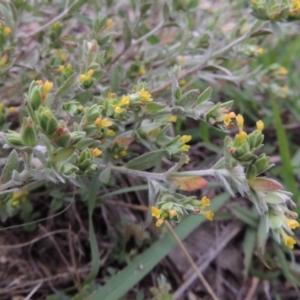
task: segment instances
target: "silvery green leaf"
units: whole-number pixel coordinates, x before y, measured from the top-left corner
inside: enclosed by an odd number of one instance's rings
[[[5,183],[10,180],[12,179],[12,173],[13,171],[18,169],[19,164],[19,160],[18,155],[15,149],[11,151],[11,152],[7,159],[7,161],[2,171],[1,177],[0,180],[1,183]]]

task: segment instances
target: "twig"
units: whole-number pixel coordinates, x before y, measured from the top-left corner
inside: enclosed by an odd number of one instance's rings
[[[258,279],[260,278],[254,277],[253,276],[250,288],[246,297],[245,300],[252,300],[258,285],[260,280]]]
[[[44,30],[56,22],[57,22],[65,17],[76,8],[80,8],[86,1],[80,0],[78,0],[70,6],[64,9],[64,10],[62,13],[55,17],[47,23],[43,25],[36,30],[23,36],[21,36],[22,38],[24,37],[28,38],[34,36],[40,32]],[[67,3],[69,2],[68,0]]]
[[[212,48],[211,51],[207,53],[203,59],[203,61],[194,67],[186,71],[180,75],[176,78],[179,81],[197,72],[206,66],[207,66],[208,61],[212,58],[218,56],[222,54],[236,45],[242,42],[251,36],[251,32],[247,32],[242,36],[238,38],[226,46],[219,50],[212,52]],[[170,80],[162,85],[150,91],[152,94],[157,93],[165,89],[173,83],[173,80]],[[258,29],[259,30],[262,28]]]
[[[37,284],[34,288],[24,300],[28,300],[33,299],[31,297],[33,296],[35,292],[39,289],[42,284],[42,282],[41,282]]]
[[[214,243],[206,252],[204,256],[199,259],[196,263],[199,270],[203,272],[215,258],[226,246],[240,231],[243,227],[242,224],[233,223],[227,226],[223,231],[221,235]],[[186,281],[177,289],[173,295],[174,299],[180,299],[183,293],[189,288],[192,283],[196,280],[197,276],[194,272],[192,274],[192,268],[185,273]]]
[[[37,242],[42,239],[50,236],[51,235],[62,233],[70,234],[69,230],[64,229],[60,229],[60,230],[53,231],[51,232],[47,232],[47,233],[43,235],[33,239],[30,241],[18,244],[12,245],[0,245],[0,249],[14,249],[23,247],[28,246]],[[76,236],[74,232],[71,233],[76,237]]]
[[[126,207],[136,210],[138,210],[146,212],[148,211],[148,207],[140,205],[131,204],[129,203],[125,203],[120,201],[116,201],[108,199],[103,201],[105,202],[104,203],[109,205],[120,206]]]
[[[168,229],[173,236],[176,241],[192,267],[195,271],[198,277],[210,295],[213,300],[218,300],[218,298],[213,291],[211,287],[197,267],[192,258],[185,247],[182,242],[173,229],[171,225],[168,221],[165,221],[165,223]]]

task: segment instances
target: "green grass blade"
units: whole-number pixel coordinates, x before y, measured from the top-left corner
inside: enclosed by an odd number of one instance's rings
[[[282,177],[284,181],[285,185],[288,190],[294,194],[294,199],[297,204],[299,198],[299,194],[297,186],[293,172],[293,169],[291,163],[291,158],[289,148],[289,144],[287,136],[283,127],[282,121],[280,117],[280,112],[278,104],[275,99],[275,95],[270,92],[272,103],[272,107],[275,124],[276,131],[279,144],[279,149],[281,157],[282,163]]]
[[[101,184],[101,183],[98,179],[99,174],[95,174],[92,179],[91,183],[88,189],[89,190],[87,204],[88,204],[89,226],[89,236],[91,251],[92,258],[91,265],[91,269],[89,274],[84,283],[85,284],[89,283],[95,279],[99,271],[100,267],[100,258],[98,246],[92,218],[93,212],[95,207],[96,197],[100,188]]]
[[[116,300],[124,295],[146,275],[176,246],[176,242],[170,233],[168,233],[161,239],[156,242],[149,248],[133,260],[128,266],[113,277],[101,288],[88,299],[90,300]],[[184,219],[174,230],[182,241],[185,238],[196,228],[206,220],[204,216],[190,216]],[[210,209],[215,211],[225,204],[229,197],[229,193],[223,193],[215,198],[212,202]]]

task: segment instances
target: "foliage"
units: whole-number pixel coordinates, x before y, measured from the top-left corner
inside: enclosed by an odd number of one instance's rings
[[[206,187],[213,176],[233,198],[238,193],[253,203],[260,217],[259,221],[238,208],[234,210],[239,219],[246,219],[252,228],[245,241],[254,249],[251,242],[256,240],[262,258],[269,232],[278,243],[293,249],[296,242],[293,231],[299,226],[296,213],[291,210],[296,208],[292,194],[273,178],[269,170],[273,165],[268,155],[262,151],[264,139],[264,125],[257,107],[246,112],[239,103],[240,113],[233,113],[234,102],[228,96],[240,96],[241,90],[233,86],[225,87],[222,101],[214,103],[212,84],[219,90],[219,81],[233,82],[247,85],[246,93],[269,93],[284,98],[293,92],[283,84],[288,70],[276,63],[266,67],[257,64],[250,73],[249,66],[256,63],[266,50],[258,45],[259,38],[273,32],[279,33],[280,26],[274,21],[291,21],[299,19],[300,1],[252,1],[251,6],[256,19],[247,14],[238,19],[240,9],[226,9],[225,4],[194,1],[153,2],[133,1],[122,4],[108,0],[103,8],[96,2],[75,1],[53,2],[60,13],[49,22],[32,29],[25,34],[22,28],[22,17],[40,15],[48,5],[34,6],[22,1],[1,1],[0,44],[0,74],[1,78],[0,131],[3,158],[0,193],[0,216],[3,223],[18,213],[26,223],[38,218],[39,212],[34,210],[31,196],[41,187],[45,188],[44,195],[48,195],[53,188],[69,184],[78,188],[88,208],[93,267],[87,280],[88,285],[97,275],[100,264],[92,217],[99,191],[113,185],[119,174],[141,178],[148,184],[149,211],[156,220],[156,226],[161,227],[164,222],[179,223],[183,216],[191,214],[202,215],[211,221],[215,213],[209,209],[210,199],[204,195],[200,198],[186,193]],[[224,139],[219,160],[211,167],[204,165],[185,171],[191,161],[187,154],[193,141],[190,134],[175,133],[174,124],[178,127],[192,119],[213,129]],[[247,132],[243,115],[250,114],[257,127]],[[224,22],[228,18],[237,20],[232,29]],[[154,298],[160,292],[169,292],[164,288],[153,291]],[[64,189],[60,188],[57,199],[63,199]],[[275,102],[273,103],[275,117],[280,119]],[[234,127],[238,128],[233,135],[229,132]],[[131,17],[125,13],[129,8],[132,13]],[[202,17],[211,14],[199,25]],[[119,246],[124,253],[125,247],[121,242]],[[125,255],[120,260],[131,260]],[[78,27],[72,29],[72,20]],[[283,132],[279,124],[277,132]],[[25,94],[24,101],[18,101]],[[296,185],[290,185],[294,192]],[[157,11],[163,12],[155,16]]]

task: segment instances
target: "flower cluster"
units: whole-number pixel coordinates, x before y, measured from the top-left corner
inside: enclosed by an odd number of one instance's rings
[[[246,193],[251,201],[253,201],[256,207],[261,215],[266,215],[267,231],[271,230],[273,236],[280,244],[281,240],[287,246],[292,249],[296,241],[292,238],[293,232],[291,231],[300,225],[296,222],[297,214],[287,208],[287,204],[294,208],[296,206],[291,199],[292,194],[282,190],[282,186],[276,181],[267,177],[260,176],[273,166],[272,165],[269,158],[264,154],[256,155],[255,152],[262,147],[262,143],[264,137],[262,133],[265,124],[260,120],[256,122],[257,129],[249,134],[244,131],[244,119],[242,115],[236,115],[236,123],[240,132],[232,139],[226,136],[225,145],[228,151],[224,163],[227,169],[232,172],[237,180],[237,189],[239,190],[239,183],[243,183],[244,189],[240,193]],[[246,185],[250,188],[245,188]]]
[[[165,220],[169,220],[173,223],[178,223],[181,219],[184,214],[194,213],[197,214],[201,214],[209,220],[213,220],[214,214],[211,210],[206,210],[206,208],[210,206],[210,199],[205,196],[200,200],[198,200],[194,197],[189,197],[183,198],[185,197],[177,193],[173,199],[172,199],[168,193],[163,194],[160,199],[160,200],[156,205],[151,207],[151,212],[153,217],[157,218],[156,224],[157,228],[161,226]]]
[[[275,21],[282,22],[298,20],[300,19],[300,0],[291,0],[287,1],[281,0],[273,1],[272,4],[274,5],[269,5],[270,1],[264,0],[251,0],[251,6],[253,10],[253,13],[258,19]]]

